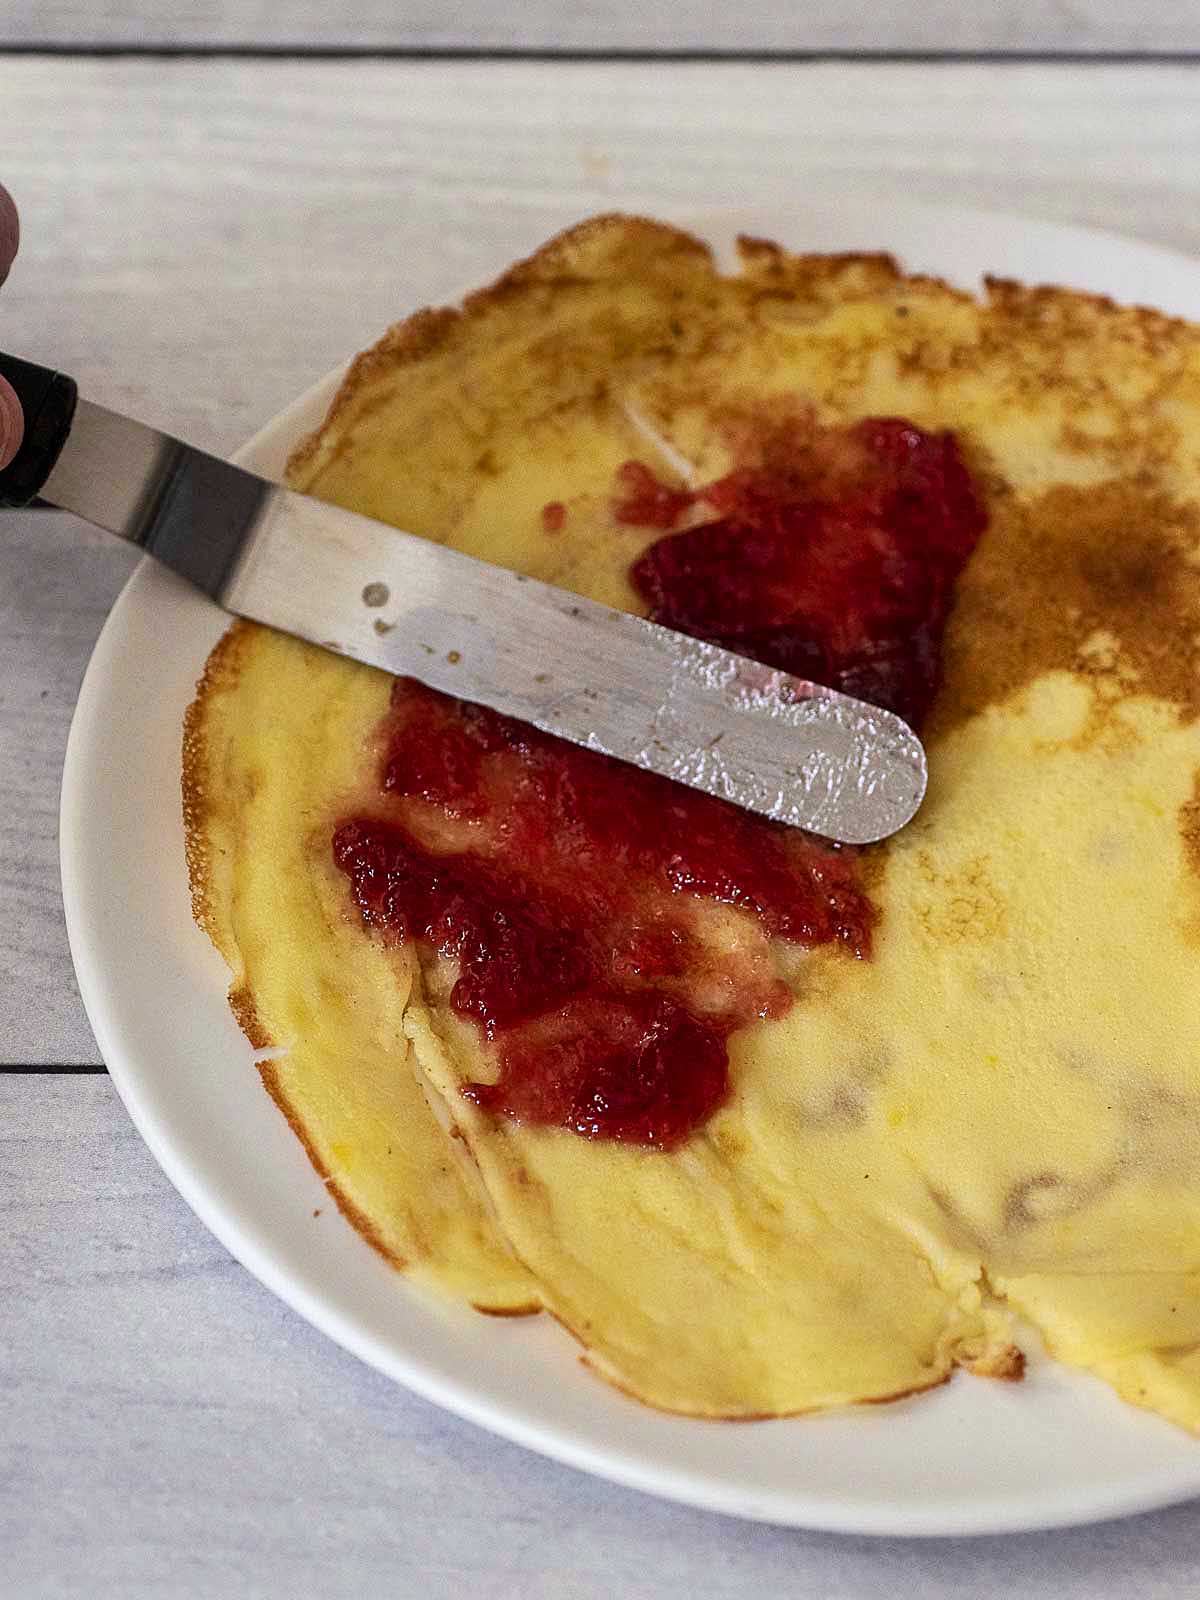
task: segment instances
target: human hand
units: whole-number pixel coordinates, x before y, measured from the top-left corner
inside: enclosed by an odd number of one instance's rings
[[[0,377],[0,470],[7,466],[17,452],[23,433],[23,416],[21,408],[13,389]],[[0,184],[0,286],[5,281],[19,245],[19,223],[15,205],[7,190]]]

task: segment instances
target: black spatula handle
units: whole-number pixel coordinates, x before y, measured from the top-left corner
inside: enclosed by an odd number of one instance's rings
[[[0,508],[24,507],[35,499],[53,468],[69,434],[77,400],[77,387],[74,381],[63,374],[0,352],[0,374],[15,391],[24,416],[24,436],[16,456],[0,474]]]

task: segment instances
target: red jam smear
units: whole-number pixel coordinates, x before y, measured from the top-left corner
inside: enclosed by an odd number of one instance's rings
[[[898,418],[870,418],[834,434],[785,428],[768,439],[760,464],[741,468],[691,495],[667,490],[678,517],[697,508],[716,514],[652,544],[632,568],[632,581],[656,621],[895,711],[914,725],[926,715],[938,688],[941,639],[959,573],[987,523],[985,513],[951,433],[929,434]],[[646,468],[639,465],[636,496],[617,500],[617,519],[633,521],[640,509],[656,510]],[[647,525],[665,526],[656,515]]]
[[[695,500],[693,493],[660,483],[650,468],[633,459],[625,463],[616,473],[622,494],[614,502],[614,513],[618,522],[628,525],[666,529],[673,527]]]
[[[449,1005],[488,1040],[499,1072],[495,1082],[465,1085],[464,1095],[487,1111],[583,1135],[670,1149],[698,1129],[729,1096],[728,1039],[736,1027],[787,1012],[793,993],[780,976],[777,939],[807,947],[834,944],[868,958],[876,912],[859,881],[856,854],[765,821],[728,804],[538,732],[523,724],[403,679],[396,682],[382,740],[378,803],[339,825],[332,846],[365,924],[396,942],[417,941],[454,964]],[[620,470],[615,508],[619,522],[663,531],[632,568],[632,579],[660,621],[919,717],[936,690],[940,639],[956,576],[985,524],[982,510],[951,435],[931,435],[895,419],[871,419],[851,429],[767,434],[752,463],[697,492],[670,488],[638,462]]]
[[[481,1106],[532,1122],[562,1125],[578,1133],[670,1148],[706,1120],[728,1095],[726,1040],[736,1026],[787,1010],[791,993],[775,972],[768,941],[777,936],[803,944],[840,942],[856,955],[868,954],[875,911],[856,883],[851,856],[696,792],[554,738],[478,706],[453,700],[406,678],[394,684],[381,776],[390,811],[344,820],[333,839],[334,859],[350,879],[363,922],[399,940],[419,940],[457,966],[449,1003],[493,1044],[501,1074],[495,1085],[473,1084],[465,1092]],[[716,928],[702,913],[703,904],[739,906],[755,919],[730,949],[727,922]],[[465,831],[466,847],[450,851],[430,839],[449,823]]]

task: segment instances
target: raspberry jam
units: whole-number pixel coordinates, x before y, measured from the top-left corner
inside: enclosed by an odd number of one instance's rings
[[[489,1112],[598,1137],[670,1149],[702,1125],[729,1095],[727,1040],[736,1027],[787,1011],[793,993],[780,976],[777,940],[805,947],[833,944],[868,958],[876,912],[858,880],[855,854],[404,679],[396,681],[385,727],[378,804],[338,826],[332,847],[366,925],[397,943],[412,940],[454,963],[450,1008],[478,1028],[497,1064],[496,1082],[466,1085],[464,1095]],[[958,573],[983,529],[985,516],[953,440],[892,419],[871,419],[849,429],[766,436],[755,462],[696,492],[670,488],[638,462],[620,470],[614,509],[618,522],[661,531],[630,574],[656,620],[920,719],[936,691],[941,637]]]
[[[899,419],[867,419],[850,429],[796,441],[795,455],[787,451],[790,428],[767,440],[761,465],[736,470],[691,496],[673,490],[656,500],[643,466],[615,510],[620,521],[646,515],[649,526],[673,526],[686,509],[716,514],[654,543],[632,569],[633,583],[658,622],[890,709],[915,725],[928,711],[938,684],[941,640],[957,576],[985,527],[985,515],[952,434],[930,435]],[[664,504],[677,508],[669,524],[659,520]]]

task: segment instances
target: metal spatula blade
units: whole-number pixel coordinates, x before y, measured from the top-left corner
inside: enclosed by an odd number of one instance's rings
[[[870,843],[892,834],[914,816],[926,789],[926,761],[919,738],[899,717],[851,697],[772,669],[714,646],[276,485],[76,396],[70,379],[0,355],[0,370],[17,387],[27,418],[27,445],[0,478],[0,505],[41,497],[137,544],[230,611],[396,675],[405,675],[771,818],[846,843]]]

